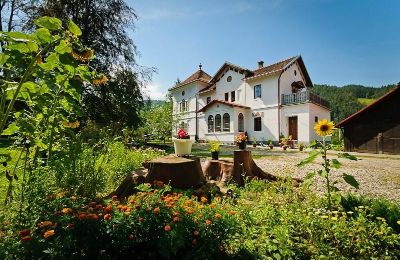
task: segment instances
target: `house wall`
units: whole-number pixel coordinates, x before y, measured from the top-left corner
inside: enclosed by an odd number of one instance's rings
[[[309,115],[310,125],[309,129],[310,133],[310,141],[317,140],[321,141],[322,139],[322,137],[318,136],[313,129],[314,126],[316,122],[315,121],[315,117],[318,117],[318,120],[326,119],[331,120],[330,117],[330,111],[325,108],[319,106],[312,103],[309,103]],[[328,137],[327,140],[330,140],[330,137]]]
[[[246,81],[245,87],[246,105],[251,107],[253,110],[262,109],[269,107],[273,107],[278,105],[278,80],[279,74],[275,74],[250,80]],[[254,86],[261,85],[261,98],[254,98]]]
[[[242,79],[244,78],[244,74],[228,69],[216,84],[216,93],[215,91],[214,99],[225,100],[225,93],[228,93],[229,97],[228,101],[231,102],[231,91],[235,91],[235,100],[233,103],[241,104],[245,105],[244,92],[244,83]],[[227,79],[230,75],[232,78],[231,82],[227,82]]]
[[[283,106],[281,109],[281,133],[286,136],[290,135],[289,134],[289,117],[297,116],[298,128],[298,142],[309,143],[310,139],[310,121],[309,117],[310,109],[310,103],[302,104],[287,106]]]
[[[198,137],[205,140],[217,140],[226,143],[233,143],[235,134],[235,127],[234,123],[236,114],[235,109],[227,105],[223,104],[219,104],[217,103],[209,108],[201,115],[203,119],[204,123],[202,126],[202,134]],[[230,116],[230,132],[216,132],[208,133],[208,118],[211,114],[214,118],[214,126],[215,124],[215,116],[220,113],[221,117],[221,129],[223,125],[223,115],[227,112]],[[214,129],[215,131],[215,126]]]
[[[306,86],[306,82],[303,75],[301,70],[298,65],[297,62],[295,62],[283,72],[280,79],[280,94],[292,94],[292,89],[291,84],[296,81],[302,81]],[[295,76],[295,72],[296,70],[296,74]]]

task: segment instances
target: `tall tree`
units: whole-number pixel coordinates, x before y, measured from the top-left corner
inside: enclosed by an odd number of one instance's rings
[[[31,20],[40,16],[54,16],[64,20],[72,19],[82,29],[82,36],[81,40],[84,45],[94,50],[95,57],[91,64],[99,73],[103,73],[110,79],[108,82],[104,81],[98,86],[89,86],[85,88],[84,99],[84,113],[87,118],[102,124],[116,123],[136,127],[139,121],[139,108],[143,105],[142,88],[146,81],[150,79],[153,69],[147,69],[140,66],[136,63],[137,50],[135,44],[128,34],[128,30],[133,30],[137,16],[135,11],[122,0],[39,0],[29,6],[26,11]],[[27,24],[28,29],[31,24]]]
[[[22,25],[23,19],[24,10],[28,4],[28,0],[0,0],[0,31],[6,31],[8,32],[13,31],[18,28]]]

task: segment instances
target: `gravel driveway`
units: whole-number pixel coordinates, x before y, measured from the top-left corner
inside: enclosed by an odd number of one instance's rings
[[[377,156],[369,155],[367,156],[360,156],[358,161],[354,161],[346,159],[338,159],[342,164],[341,169],[333,169],[331,172],[331,180],[338,181],[337,187],[344,192],[352,192],[377,197],[381,196],[394,201],[400,202],[400,158],[385,158],[385,156]],[[268,155],[254,160],[263,170],[276,175],[289,175],[294,177],[303,178],[310,172],[321,168],[322,159],[319,159],[312,163],[301,168],[297,168],[296,164],[307,157],[307,153],[294,152],[284,153],[274,153],[269,156]],[[346,173],[354,176],[360,185],[358,190],[345,183],[341,177],[342,173]],[[324,179],[318,176],[314,181],[313,188],[318,191],[324,191]],[[328,155],[328,158],[338,158],[334,155]]]

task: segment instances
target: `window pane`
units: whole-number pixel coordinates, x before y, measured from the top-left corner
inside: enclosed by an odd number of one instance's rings
[[[254,98],[261,98],[261,85],[257,85],[255,86],[254,87]]]
[[[225,132],[229,132],[230,130],[230,115],[227,113],[226,112],[223,116],[223,131]]]
[[[261,131],[261,117],[256,117],[258,118],[254,118],[254,131]]]
[[[215,132],[221,132],[221,117],[218,113],[215,117]]]
[[[211,102],[211,97],[207,97],[207,104]]]
[[[212,115],[211,114],[208,118],[208,132],[213,132],[214,130],[214,119]]]
[[[225,101],[228,101],[229,99],[229,93],[225,93]]]
[[[234,102],[235,100],[235,91],[232,91],[231,94],[231,101]]]
[[[244,132],[244,118],[242,113],[241,112],[238,116],[238,131],[240,132]]]

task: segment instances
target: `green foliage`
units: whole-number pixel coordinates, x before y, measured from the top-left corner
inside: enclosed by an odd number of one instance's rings
[[[219,152],[220,150],[220,148],[221,142],[213,140],[209,140],[207,141],[209,144],[209,151],[212,152]]]
[[[310,147],[315,148],[309,153],[309,157],[300,162],[297,166],[302,167],[312,162],[321,154],[323,161],[322,165],[323,169],[311,173],[306,176],[306,185],[308,186],[312,180],[317,174],[325,179],[326,183],[326,192],[328,200],[328,209],[330,210],[332,206],[332,199],[341,199],[337,194],[331,194],[340,190],[335,186],[335,183],[330,183],[330,175],[331,167],[338,169],[342,166],[338,159],[329,159],[327,156],[327,151],[331,146],[326,143],[326,136],[323,136],[322,142],[315,142],[310,144]],[[359,184],[355,178],[349,174],[343,173],[342,177],[344,181],[353,187],[357,189],[359,188]],[[338,154],[338,158],[346,158],[352,160],[357,160],[356,157],[347,153]]]
[[[382,86],[381,88],[368,87],[357,85],[349,85],[341,87],[325,85],[315,85],[312,89],[313,93],[318,95],[330,102],[331,108],[331,117],[333,121],[338,122],[347,117],[353,113],[359,110],[366,105],[365,100],[368,99],[374,99],[378,98],[383,95],[391,89],[395,87],[395,85]],[[359,102],[360,97],[363,101]]]

